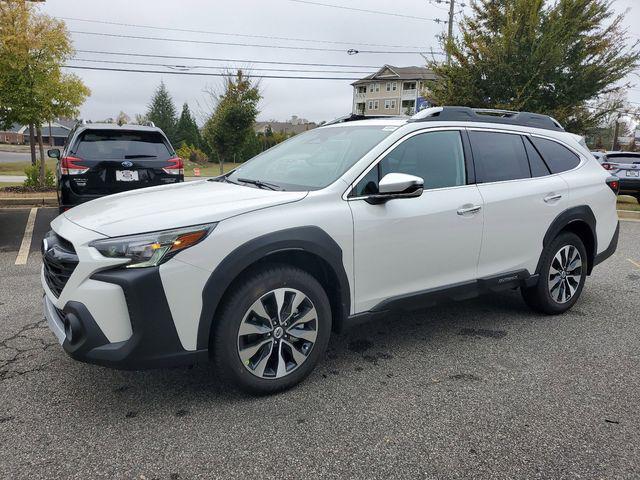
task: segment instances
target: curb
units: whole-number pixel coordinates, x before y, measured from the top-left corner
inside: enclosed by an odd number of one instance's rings
[[[4,198],[0,197],[0,207],[5,206],[10,206],[14,207],[19,206],[31,207],[36,206],[57,206],[58,202],[57,198],[35,197],[6,197]]]
[[[620,219],[627,219],[640,220],[640,211],[620,210],[618,210],[618,215]]]

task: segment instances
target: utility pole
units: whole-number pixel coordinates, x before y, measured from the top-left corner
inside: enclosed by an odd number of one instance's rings
[[[449,4],[450,8],[449,10],[448,29],[448,37],[447,35],[448,42],[452,42],[453,32],[454,13],[455,5],[455,0],[449,0]],[[449,50],[447,48],[447,64],[449,64],[451,59],[450,56]]]
[[[616,117],[613,136],[612,147],[612,151],[617,151],[618,149],[618,143],[619,127],[619,123],[622,115],[620,112],[617,117]]]

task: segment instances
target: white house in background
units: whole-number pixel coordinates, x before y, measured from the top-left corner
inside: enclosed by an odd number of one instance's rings
[[[352,113],[363,115],[411,115],[417,111],[432,106],[422,95],[428,88],[429,83],[434,81],[436,76],[429,68],[415,66],[401,67],[385,65],[377,72],[353,83],[353,98]]]

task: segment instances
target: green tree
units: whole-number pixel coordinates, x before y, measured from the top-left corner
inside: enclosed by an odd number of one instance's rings
[[[224,82],[224,93],[213,99],[217,102],[215,110],[205,124],[202,132],[203,138],[212,151],[216,153],[220,166],[220,174],[223,174],[223,162],[232,160],[234,156],[240,154],[242,148],[253,133],[253,126],[258,113],[258,103],[261,97],[258,85],[254,83],[239,70],[236,74],[226,76]]]
[[[61,66],[75,54],[64,22],[39,13],[36,7],[24,0],[0,1],[0,124],[20,123],[29,125],[32,162],[35,166],[36,159],[34,131],[38,131],[38,141],[40,148],[40,180],[44,185],[45,177],[44,150],[42,143],[41,126],[57,116],[74,116],[90,92],[77,76],[61,72]]]
[[[589,108],[590,104],[601,96],[618,92],[627,87],[619,82],[639,66],[640,56],[637,42],[627,47],[627,34],[622,25],[623,15],[615,15],[611,0],[479,0],[472,3],[472,15],[461,21],[459,37],[443,41],[445,50],[453,57],[450,64],[430,63],[439,80],[432,85],[430,95],[436,103],[516,110],[524,110],[548,114],[558,119],[568,130],[581,133],[599,123],[599,119],[608,112]]]
[[[155,124],[158,128],[162,129],[172,143],[176,144],[176,110],[172,98],[163,82],[161,82],[153,96],[146,115],[147,119]]]
[[[199,129],[195,120],[190,111],[188,104],[185,102],[179,119],[176,128],[176,140],[178,145],[183,144],[189,145],[193,147],[200,148],[201,146],[201,138]]]

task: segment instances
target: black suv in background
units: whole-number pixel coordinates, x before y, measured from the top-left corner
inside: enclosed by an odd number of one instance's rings
[[[110,194],[146,187],[180,182],[184,181],[184,162],[179,158],[162,130],[156,127],[133,125],[120,126],[112,124],[78,124],[69,134],[63,150],[53,149],[48,151],[49,157],[58,159],[57,173],[59,209],[63,212],[81,203]]]

